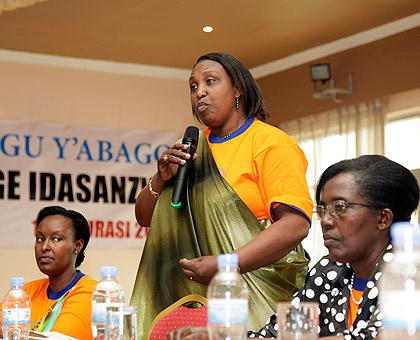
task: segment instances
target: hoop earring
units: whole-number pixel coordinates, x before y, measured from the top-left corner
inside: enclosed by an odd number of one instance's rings
[[[237,110],[241,107],[240,106],[239,97],[235,97],[235,106]]]

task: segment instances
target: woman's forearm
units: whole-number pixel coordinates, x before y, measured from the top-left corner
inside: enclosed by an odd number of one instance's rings
[[[168,181],[176,175],[179,166],[185,164],[187,160],[192,156],[188,153],[184,152],[188,147],[188,145],[177,143],[160,155],[157,166],[158,172],[154,174],[147,186],[141,190],[136,200],[135,209],[135,215],[138,223],[144,227],[149,227],[152,217],[154,209],[160,194]],[[198,156],[194,154],[193,159],[194,159]]]
[[[151,193],[150,189],[148,184],[142,189],[137,197],[135,205],[135,213],[136,219],[139,224],[144,227],[149,227],[153,213],[154,209],[158,199],[157,195]],[[155,174],[152,178],[150,184],[154,193],[160,194],[162,191],[166,183],[162,180],[158,174]]]
[[[275,215],[278,219],[269,227],[263,231],[235,252],[239,254],[241,272],[245,273],[276,262],[287,254],[301,242],[307,235],[309,231],[309,224],[305,217],[287,206],[282,205],[275,209]]]

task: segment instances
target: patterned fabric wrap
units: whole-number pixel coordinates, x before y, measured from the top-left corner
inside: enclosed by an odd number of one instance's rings
[[[318,302],[320,309],[320,337],[329,336],[343,336],[345,340],[369,340],[375,338],[378,334],[382,326],[383,314],[380,312],[378,300],[378,284],[377,280],[381,277],[381,268],[384,261],[388,262],[391,256],[392,247],[390,245],[381,260],[376,265],[374,272],[368,281],[363,293],[363,299],[360,305],[357,317],[350,329],[347,326],[347,315],[349,304],[351,286],[350,282],[353,271],[349,263],[343,264],[335,261],[328,255],[323,257],[308,273],[305,286],[298,291],[294,296],[294,300],[299,301]],[[253,338],[257,337],[262,338],[277,338],[276,315],[272,315],[263,328],[257,332],[249,332],[249,337]]]
[[[158,313],[185,295],[194,294],[206,296],[207,286],[187,279],[184,275],[178,262],[182,258],[195,258],[200,256],[230,253],[239,248],[265,229],[220,174],[204,136],[200,134],[197,152],[199,156],[193,163],[194,171],[190,172],[186,202],[182,208],[176,209],[170,206],[173,185],[169,183],[162,192],[155,208],[148,237],[144,248],[130,303],[137,305],[139,311],[138,320],[139,339],[143,339],[148,332],[152,320]],[[303,285],[308,263],[303,247],[299,245],[296,249],[275,263],[243,275],[249,289],[250,324],[253,328],[261,325],[274,310],[277,302],[290,300],[294,292]]]

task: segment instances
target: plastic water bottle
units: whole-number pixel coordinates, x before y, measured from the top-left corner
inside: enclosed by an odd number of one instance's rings
[[[383,324],[383,334],[381,334],[381,339],[389,340],[398,339],[420,339],[420,232],[420,228],[404,222],[392,224],[391,230],[391,234],[393,246],[393,255],[389,262],[384,265],[383,272],[383,276],[380,281],[380,291],[381,309],[384,315]]]
[[[218,272],[214,277],[210,283],[207,294],[208,302],[208,322],[210,339],[241,340],[246,338],[248,326],[248,290],[247,285],[238,271],[238,254],[224,254],[218,256],[217,260],[218,264]]]
[[[3,325],[2,323],[3,336],[5,340],[13,340],[28,339],[30,323],[30,312],[31,304],[30,297],[23,288],[24,278],[20,277],[14,277],[10,279],[10,289],[5,296],[2,303],[2,313]]]
[[[105,334],[107,315],[107,311],[113,310],[115,311],[122,310],[124,303],[124,292],[121,286],[116,280],[117,268],[113,266],[103,266],[101,269],[102,280],[98,284],[95,289],[92,296],[92,331],[93,339],[98,340],[103,340],[107,338]]]

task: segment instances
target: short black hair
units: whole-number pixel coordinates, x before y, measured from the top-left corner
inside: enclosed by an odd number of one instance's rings
[[[213,52],[201,56],[198,58],[193,67],[195,67],[200,61],[210,60],[221,64],[229,76],[234,86],[241,92],[242,100],[242,104],[244,107],[246,114],[252,116],[266,122],[269,113],[265,109],[261,92],[255,80],[248,69],[236,58],[228,53],[218,52]],[[193,109],[194,116],[196,114]]]
[[[316,192],[316,201],[319,205],[321,192],[327,182],[340,173],[349,173],[354,176],[360,196],[366,199],[367,203],[379,209],[388,208],[393,212],[393,222],[409,221],[419,202],[419,186],[415,177],[407,168],[381,155],[364,155],[356,158],[341,161],[330,166],[324,171],[319,180]]]
[[[76,211],[66,209],[60,206],[49,206],[40,210],[38,214],[36,222],[38,227],[43,219],[48,216],[55,215],[60,215],[70,219],[74,232],[75,237],[75,241],[82,239],[84,242],[83,246],[81,250],[78,254],[76,260],[75,267],[78,268],[83,261],[85,257],[84,252],[89,242],[90,236],[90,231],[88,222],[84,216],[80,213]]]

